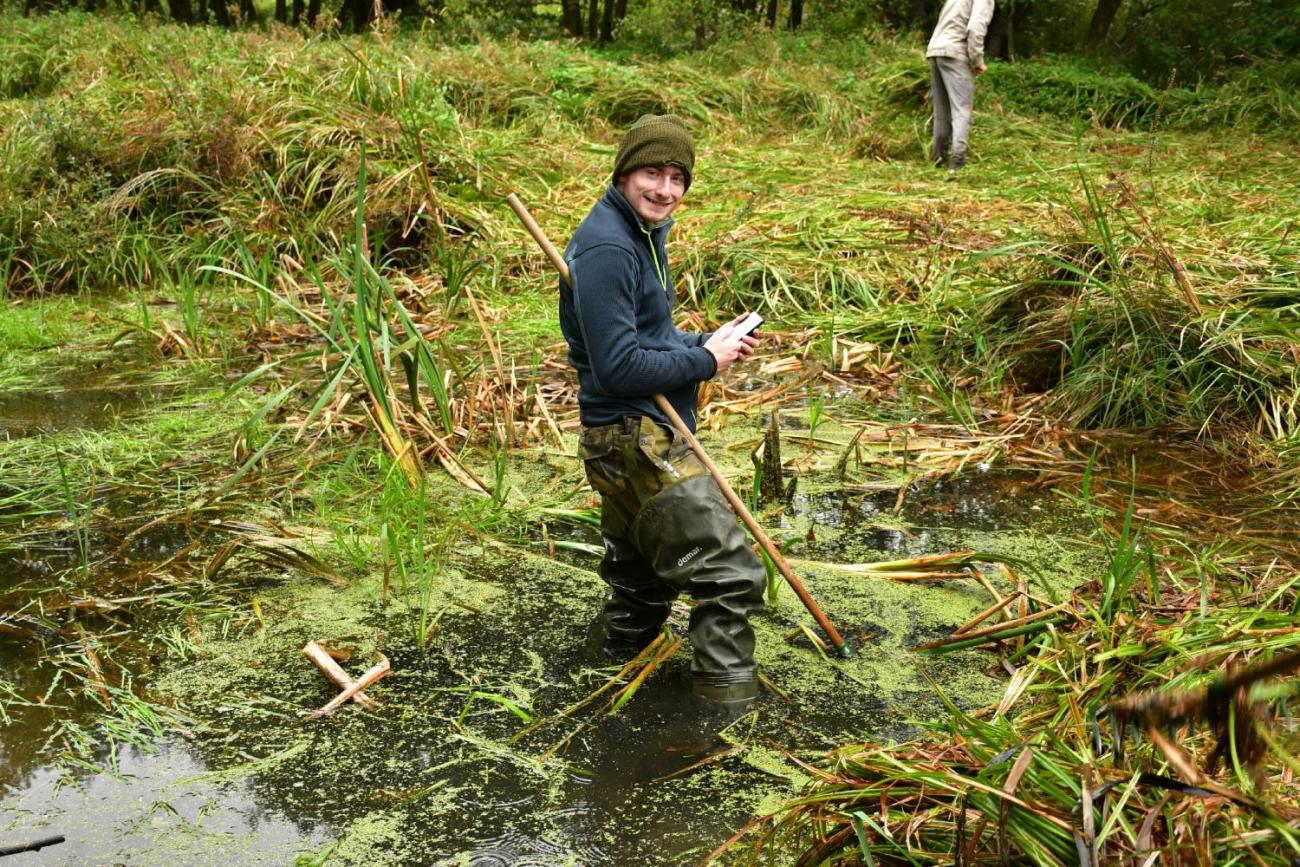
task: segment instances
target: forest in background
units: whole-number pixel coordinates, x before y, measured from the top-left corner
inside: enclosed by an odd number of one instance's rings
[[[529,0],[274,0],[273,7],[250,0],[225,3],[209,0],[7,0],[0,7],[26,16],[79,9],[91,13],[128,14],[185,24],[214,24],[226,27],[261,27],[276,23],[314,32],[337,30],[360,32],[371,26],[435,29],[454,39],[510,35],[547,38],[559,36],[662,55],[698,50],[757,26],[843,36],[877,28],[927,33],[936,19],[942,0],[562,0],[558,3]],[[1005,61],[1045,54],[1081,55],[1105,67],[1124,69],[1151,86],[1196,86],[1223,81],[1241,68],[1263,60],[1280,61],[1279,80],[1293,88],[1300,86],[1300,12],[1292,0],[1225,3],[1209,0],[999,0],[989,31],[986,54]]]

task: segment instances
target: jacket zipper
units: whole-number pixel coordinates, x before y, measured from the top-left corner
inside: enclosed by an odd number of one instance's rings
[[[643,225],[641,228],[644,235],[646,236],[651,253],[654,266],[661,283],[666,299],[671,303],[671,299],[665,271],[661,268],[653,238],[650,230]]]

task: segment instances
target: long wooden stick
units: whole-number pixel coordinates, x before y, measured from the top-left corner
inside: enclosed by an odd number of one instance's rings
[[[7,845],[0,848],[0,857],[34,851],[38,851],[46,847],[56,845],[66,841],[65,835],[60,834],[45,837],[23,844]]]
[[[838,654],[845,659],[853,657],[853,652],[796,576],[778,549],[751,514],[719,469],[709,457],[692,432],[664,396],[656,394],[653,399],[678,432],[684,436],[694,452],[718,484],[725,498],[789,584],[805,607],[830,639]],[[566,283],[573,286],[567,264],[517,196],[511,193],[506,200],[525,227],[542,249]]]
[[[538,244],[566,283],[571,287],[572,283],[568,266],[559,252],[551,243],[541,228],[516,194],[512,193],[507,196],[506,201],[514,211],[526,229]]]
[[[680,433],[686,438],[692,449],[714,478],[728,502],[778,569],[809,612],[830,639],[838,654],[843,658],[852,658],[853,652],[802,584],[778,549],[754,518],[738,495],[666,398],[662,395],[655,395],[654,400]]]

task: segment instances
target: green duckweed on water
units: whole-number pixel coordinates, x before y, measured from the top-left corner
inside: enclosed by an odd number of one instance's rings
[[[942,706],[918,670],[908,646],[951,629],[988,603],[964,582],[909,584],[811,572],[807,584],[859,651],[854,661],[828,663],[803,636],[787,641],[792,625],[812,622],[787,589],[756,622],[762,671],[781,692],[765,695],[753,719],[725,733],[739,750],[678,778],[670,775],[699,761],[708,736],[682,707],[689,650],[683,648],[619,715],[593,725],[561,758],[544,755],[569,724],[554,725],[517,744],[509,737],[525,725],[501,700],[538,719],[579,699],[597,684],[582,654],[586,628],[603,595],[590,560],[573,565],[491,545],[457,552],[426,598],[439,615],[437,635],[425,652],[412,648],[407,626],[412,606],[396,592],[385,608],[380,599],[382,576],[371,574],[340,588],[312,578],[293,581],[258,596],[261,620],[249,613],[207,627],[190,661],[154,681],[156,690],[206,722],[199,741],[206,760],[219,766],[245,755],[278,757],[273,767],[257,768],[261,784],[280,809],[300,819],[321,819],[343,832],[330,858],[358,865],[381,849],[390,863],[404,863],[406,849],[388,846],[396,828],[409,851],[444,851],[464,837],[474,802],[498,832],[474,824],[475,851],[549,845],[573,858],[612,858],[621,863],[669,863],[753,813],[759,803],[796,792],[806,776],[784,752],[809,760],[838,740],[887,731],[904,737],[915,720],[942,713]],[[324,640],[352,654],[345,666],[358,673],[379,647],[393,660],[394,673],[367,691],[382,705],[374,714],[347,707],[330,720],[304,721],[303,712],[328,700],[334,690],[298,651],[310,639]],[[969,709],[996,702],[1002,685],[980,653],[957,653],[923,663],[953,701]],[[1026,553],[1017,537],[932,528],[929,544],[986,545],[1004,553]],[[640,831],[628,835],[620,802],[637,814]],[[609,794],[618,791],[614,804],[594,800],[592,789]],[[348,791],[347,799],[320,799],[320,792]],[[1069,564],[1059,559],[1053,571],[1067,581]],[[1086,562],[1087,551],[1076,551],[1070,562]]]

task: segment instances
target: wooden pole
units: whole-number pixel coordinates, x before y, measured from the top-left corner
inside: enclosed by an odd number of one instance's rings
[[[716,465],[712,461],[694,435],[688,428],[667,399],[662,395],[655,395],[654,400],[680,433],[686,438],[692,449],[714,478],[728,502],[794,591],[805,607],[830,639],[838,654],[843,658],[851,658],[853,654],[851,649],[793,572],[781,553],[757,522]]]
[[[796,576],[777,548],[750,513],[724,476],[666,398],[656,393],[654,400],[676,429],[686,438],[692,449],[717,483],[729,504],[779,570],[805,607],[830,639],[838,654],[845,659],[852,658],[853,652]],[[572,286],[569,269],[558,250],[554,247],[518,197],[512,193],[506,198],[507,202],[568,285]]]
[[[56,845],[65,842],[65,836],[60,834],[45,837],[23,844],[0,846],[0,857],[29,852],[38,851],[46,847]]]
[[[568,266],[559,252],[551,243],[517,195],[512,192],[506,200],[530,234],[542,249],[561,276],[566,284],[573,286]]]

